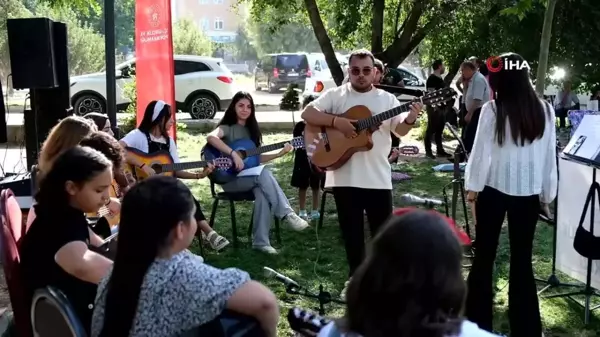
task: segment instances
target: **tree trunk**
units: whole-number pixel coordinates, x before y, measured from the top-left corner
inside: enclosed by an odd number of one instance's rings
[[[444,81],[447,86],[450,86],[452,83],[454,78],[460,69],[460,67],[464,60],[467,54],[463,54],[453,60],[452,63],[448,63],[448,72],[444,78]]]
[[[384,20],[385,0],[373,0],[372,13],[372,24],[371,45],[371,49],[373,53],[381,53],[383,50],[383,28]]]
[[[545,87],[545,81],[548,64],[549,45],[551,40],[552,27],[552,23],[557,0],[549,0],[546,10],[543,25],[541,38],[540,45],[540,51],[537,71],[536,82],[536,91],[538,95],[543,96]]]
[[[304,0],[307,12],[317,40],[324,55],[332,76],[337,86],[342,84],[344,77],[343,72],[334,51],[331,41],[325,28],[322,20],[315,0]]]

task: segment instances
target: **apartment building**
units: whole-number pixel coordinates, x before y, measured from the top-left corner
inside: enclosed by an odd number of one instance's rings
[[[234,41],[237,35],[237,31],[239,26],[247,12],[245,4],[238,4],[238,0],[172,0],[171,5],[173,23],[182,18],[187,18],[197,23],[198,27],[210,38],[215,42],[225,43],[229,43]]]

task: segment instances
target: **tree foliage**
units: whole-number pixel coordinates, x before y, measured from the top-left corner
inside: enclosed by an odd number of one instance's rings
[[[266,7],[261,17],[251,16],[248,22],[248,28],[249,36],[259,54],[264,54],[282,52],[294,52],[298,51],[311,52],[320,52],[320,48],[311,26],[306,21],[306,17],[302,13],[293,15],[289,14],[278,13],[276,8]],[[285,20],[280,19],[285,17]]]
[[[186,55],[200,55],[207,56],[212,55],[213,49],[213,45],[209,38],[202,32],[194,22],[188,19],[183,19],[178,21],[177,21],[173,27],[173,48],[175,54]]]
[[[393,67],[399,65],[420,44],[424,37],[436,27],[448,23],[458,6],[468,0],[431,0],[423,1],[401,0],[336,0],[332,1],[318,0],[252,0],[251,14],[254,19],[270,26],[273,31],[291,22],[297,22],[305,25],[310,24],[320,48],[324,54],[336,83],[341,83],[343,74],[334,53],[335,49],[350,49],[360,46],[365,48],[365,41],[371,40],[371,48],[381,60]],[[270,11],[279,14],[275,16],[264,15]]]

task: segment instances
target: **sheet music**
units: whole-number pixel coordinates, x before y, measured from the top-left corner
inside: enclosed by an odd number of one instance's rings
[[[566,146],[563,153],[570,156],[598,163],[600,163],[600,131],[600,115],[586,115]]]
[[[259,165],[259,166],[248,169],[245,169],[239,172],[240,173],[236,176],[238,177],[255,176],[259,176],[262,172],[262,171],[265,166],[266,165]]]

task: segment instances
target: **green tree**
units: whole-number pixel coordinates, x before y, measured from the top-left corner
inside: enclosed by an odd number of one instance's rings
[[[300,108],[299,93],[301,92],[297,85],[292,83],[288,85],[288,86],[282,97],[280,104],[280,109],[286,111],[296,111]]]
[[[206,55],[204,56],[212,55],[213,49],[213,44],[197,26],[194,22],[188,19],[182,19],[175,23],[173,27],[173,49],[175,54],[188,55]]]
[[[258,60],[257,51],[250,36],[246,22],[238,27],[236,40],[233,45],[234,56],[236,60],[240,61],[253,60]]]
[[[248,27],[250,38],[259,54],[264,54],[282,52],[295,52],[299,51],[308,52],[320,52],[320,47],[311,27],[302,21],[302,16],[297,15],[289,19],[284,23],[280,25],[274,25],[270,22],[262,20],[258,20],[254,17],[250,18]],[[275,8],[266,8],[265,17],[273,17],[278,15]]]
[[[334,45],[339,49],[353,48],[358,45],[363,45],[364,37],[371,38],[371,49],[377,57],[392,67],[399,65],[421,42],[427,34],[444,23],[449,24],[449,19],[463,0],[433,0],[423,1],[401,0],[336,0],[332,1],[318,0],[289,1],[285,0],[252,0],[251,16],[256,20],[268,24],[275,29],[295,20],[305,24],[310,23],[321,50],[325,56],[333,77],[338,85],[343,81],[343,73],[334,52]],[[272,8],[277,16],[264,15]],[[304,18],[298,19],[299,13],[304,14]]]

